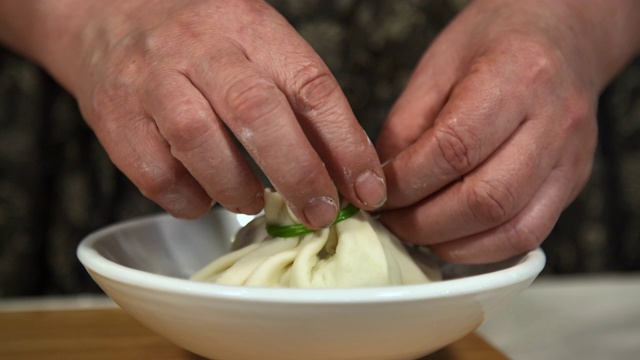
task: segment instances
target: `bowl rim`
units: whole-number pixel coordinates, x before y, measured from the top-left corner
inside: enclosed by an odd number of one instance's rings
[[[321,289],[250,287],[201,282],[151,273],[121,265],[102,256],[94,247],[105,235],[125,229],[160,221],[194,221],[177,219],[168,214],[155,214],[118,222],[92,232],[81,241],[77,249],[77,257],[94,278],[94,273],[100,276],[123,284],[162,292],[206,298],[214,298],[241,301],[260,302],[328,304],[351,303],[372,303],[414,301],[435,298],[454,297],[485,292],[507,287],[517,283],[533,281],[544,267],[546,260],[544,252],[539,247],[520,256],[518,261],[511,267],[486,273],[459,278],[421,284],[397,286],[357,288],[341,288]]]

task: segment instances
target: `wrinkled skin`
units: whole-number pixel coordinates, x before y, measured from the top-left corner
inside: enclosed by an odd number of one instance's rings
[[[390,114],[374,148],[356,120],[334,77],[314,51],[275,10],[260,0],[108,1],[66,0],[0,1],[0,40],[41,64],[78,99],[81,111],[114,163],[149,197],[175,216],[191,218],[204,214],[215,201],[236,212],[256,213],[263,207],[262,188],[232,137],[236,137],[286,200],[297,217],[306,225],[316,229],[330,224],[337,214],[338,194],[365,210],[376,210],[388,199],[380,219],[403,240],[430,246],[440,257],[454,262],[481,263],[505,259],[538,246],[548,234],[564,208],[576,197],[589,176],[596,140],[595,114],[598,95],[605,85],[639,49],[640,2],[632,0],[545,0],[533,1],[475,0],[448,26],[426,52]]]
[[[278,13],[264,3],[253,1],[184,1],[177,3],[164,1],[150,8],[147,4],[127,5],[133,18],[124,19],[118,27],[110,23],[115,16],[105,17],[105,29],[119,29],[118,35],[95,31],[101,37],[92,41],[107,47],[85,51],[93,56],[85,61],[89,81],[79,86],[79,98],[82,111],[116,164],[136,183],[145,194],[178,216],[195,217],[207,211],[213,200],[236,212],[256,213],[263,207],[262,187],[231,138],[228,129],[235,135],[290,204],[298,217],[312,227],[326,226],[335,218],[339,192],[363,208],[374,209],[386,198],[383,175],[375,150],[356,120],[336,81],[322,61],[311,48]]]
[[[233,211],[254,214],[263,208],[262,185],[233,139],[232,133],[256,162],[301,221],[312,228],[328,226],[336,217],[340,195],[363,209],[374,210],[386,199],[384,175],[373,145],[357,121],[337,82],[321,59],[279,13],[262,1],[240,0],[209,1],[203,0],[175,1],[83,1],[65,0],[59,3],[48,2],[54,14],[63,17],[73,8],[75,24],[54,27],[64,41],[58,43],[55,53],[64,54],[43,61],[53,74],[77,97],[81,111],[114,163],[138,186],[142,193],[178,217],[193,218],[204,214],[215,201]]]
[[[596,110],[599,93],[625,57],[603,58],[617,56],[616,51],[599,52],[598,36],[590,36],[595,18],[589,18],[591,9],[576,12],[569,2],[540,2],[476,1],[470,5],[439,37],[426,52],[388,118],[377,142],[377,148],[383,162],[389,186],[388,201],[380,219],[404,240],[429,246],[441,257],[454,262],[479,263],[501,260],[538,247],[551,230],[565,207],[577,196],[590,175],[597,138]]]

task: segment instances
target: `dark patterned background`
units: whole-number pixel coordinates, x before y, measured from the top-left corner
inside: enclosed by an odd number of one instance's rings
[[[158,207],[141,196],[123,175],[112,166],[104,152],[80,117],[74,100],[34,65],[0,48],[0,297],[48,294],[62,294],[99,291],[74,256],[76,245],[87,233],[115,221],[161,211]],[[271,1],[314,47],[332,69],[367,131],[374,138],[380,124],[425,48],[462,6],[463,1],[367,1],[345,0],[331,2],[287,0]],[[616,79],[602,96],[599,116],[601,137],[591,180],[579,198],[565,212],[544,247],[548,257],[545,275],[592,272],[640,270],[640,82],[640,60],[636,62]]]

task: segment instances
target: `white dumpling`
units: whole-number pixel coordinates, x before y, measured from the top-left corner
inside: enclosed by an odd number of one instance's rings
[[[273,287],[333,288],[383,286],[422,283],[440,279],[440,275],[434,263],[422,263],[418,265],[398,239],[381,224],[362,211],[326,229],[288,238],[275,238],[270,236],[265,229],[266,223],[284,226],[296,224],[297,220],[278,193],[267,191],[265,195],[265,215],[255,219],[238,233],[235,248],[240,248],[215,260],[210,264],[192,276],[193,280],[210,281],[222,284]]]

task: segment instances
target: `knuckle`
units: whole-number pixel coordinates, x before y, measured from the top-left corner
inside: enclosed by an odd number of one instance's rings
[[[514,29],[511,33],[502,36],[492,43],[489,48],[474,60],[470,68],[470,73],[483,75],[488,78],[505,77],[513,78],[510,84],[528,85],[557,82],[558,74],[566,69],[566,60],[561,52],[555,46],[542,36],[529,33]],[[529,91],[531,90],[526,86],[519,86]]]
[[[113,99],[102,86],[98,86],[93,89],[90,106],[87,108],[82,107],[81,109],[87,119],[91,119],[95,126],[103,123],[106,112],[113,107]]]
[[[297,178],[295,182],[296,185],[303,184],[307,184],[322,183],[320,179],[327,176],[326,169],[323,167],[321,168],[309,166],[304,166],[298,174]]]
[[[278,191],[291,194],[294,193],[296,198],[303,199],[312,192],[325,192],[320,189],[332,191],[334,189],[326,189],[327,185],[331,183],[325,168],[321,166],[314,166],[313,163],[300,158],[298,162],[287,167],[281,168],[277,172],[268,174],[269,177]],[[300,191],[301,187],[309,190]]]
[[[155,201],[157,201],[164,198],[176,182],[175,176],[169,171],[165,171],[155,168],[144,166],[139,166],[137,170],[137,175],[135,175],[135,183],[143,195]]]
[[[134,70],[118,68],[119,69],[107,72],[86,92],[89,96],[88,98],[80,97],[80,109],[84,117],[90,122],[92,127],[101,126],[112,126],[110,122],[113,118],[130,116],[141,111],[138,101],[139,78],[129,73]]]
[[[131,104],[120,94],[103,85],[98,85],[93,89],[90,102],[86,108],[82,101],[80,108],[83,115],[87,120],[93,130],[99,135],[108,135],[115,136],[120,130],[122,123],[119,119],[123,109],[128,109],[128,115],[130,116],[136,112],[135,109],[131,109]]]
[[[135,165],[135,172],[131,173],[131,179],[143,195],[159,205],[174,216],[181,218],[194,218],[202,215],[209,209],[212,204],[212,200],[205,191],[197,184],[196,180],[192,178],[188,171],[176,160],[162,163],[156,162],[145,162],[143,160]]]
[[[445,163],[440,165],[443,169],[451,171],[458,175],[464,174],[473,169],[477,162],[475,157],[478,152],[480,139],[470,131],[466,131],[460,126],[443,124],[443,125],[435,127],[435,138],[436,144],[440,153],[440,159]]]
[[[333,95],[339,91],[339,86],[327,68],[318,62],[311,61],[299,69],[294,75],[294,82],[293,86],[295,97],[295,104],[298,109],[304,112],[309,112],[317,109],[323,106]]]
[[[211,118],[208,112],[189,105],[184,103],[174,108],[168,116],[167,120],[163,126],[162,132],[164,137],[173,149],[177,151],[190,151],[200,146],[202,142],[206,139],[211,129]]]
[[[563,130],[568,134],[572,134],[582,127],[586,127],[595,134],[595,109],[592,107],[591,102],[580,96],[576,96],[565,101],[566,106],[565,115],[563,119]]]
[[[530,251],[538,247],[544,240],[544,236],[535,230],[525,226],[509,225],[511,228],[507,243],[510,248],[510,252],[515,255]]]
[[[526,56],[523,59],[523,67],[527,68],[529,71],[523,73],[528,75],[530,79],[550,79],[559,71],[559,60],[555,54],[547,47],[537,42],[528,42],[524,51]]]
[[[515,194],[506,186],[497,181],[488,181],[486,180],[471,187],[467,195],[467,205],[470,213],[476,221],[485,226],[491,227],[499,225],[510,219],[516,210],[517,203]]]
[[[469,69],[469,73],[477,75],[480,74],[485,74],[488,76],[495,76],[495,75],[499,69],[496,66],[495,61],[491,56],[484,55],[474,59]]]
[[[327,182],[322,180],[328,176],[325,169],[312,166],[308,164],[301,163],[298,168],[287,171],[291,177],[289,178],[282,178],[282,181],[287,183],[292,188],[298,187],[305,183],[310,189],[317,189]]]
[[[505,41],[511,49],[515,57],[514,62],[522,69],[527,70],[519,72],[525,77],[525,81],[535,82],[544,81],[552,81],[556,78],[556,74],[561,70],[563,56],[546,40],[541,37],[515,32],[505,38]]]
[[[262,75],[253,74],[251,75],[246,75],[232,82],[230,86],[225,91],[224,98],[231,111],[235,118],[247,123],[263,120],[271,114],[276,111],[279,103],[278,98],[278,90],[276,86]]]

